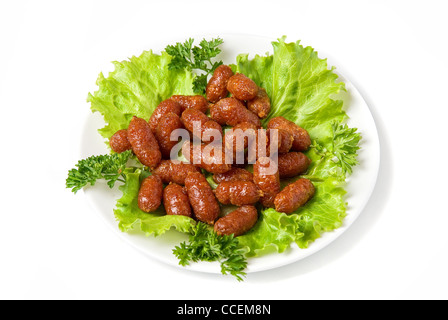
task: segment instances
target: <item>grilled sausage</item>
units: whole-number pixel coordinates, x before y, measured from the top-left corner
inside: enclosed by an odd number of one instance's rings
[[[273,208],[275,196],[279,193],[281,189],[279,173],[277,164],[269,158],[265,157],[260,157],[256,162],[253,167],[254,171],[254,181],[257,186],[263,191],[263,196],[260,200],[263,206]]]
[[[132,147],[134,153],[142,164],[151,168],[153,168],[157,166],[161,160],[162,155],[157,141],[151,130],[149,125],[144,119],[140,118],[134,116],[129,125],[128,130],[128,139]]]
[[[253,123],[256,127],[261,127],[261,122],[257,115],[253,113],[246,108],[241,101],[232,97],[226,98],[220,100],[215,104],[210,107],[210,117],[221,125],[225,125],[234,126],[242,122],[248,122]]]
[[[250,140],[255,141],[257,132],[258,129],[256,125],[250,122],[241,122],[233,127],[231,130],[226,131],[224,139],[225,145],[227,150],[233,150],[234,152],[238,152],[242,151],[247,148]]]
[[[294,139],[293,144],[291,150],[294,151],[304,151],[308,149],[311,144],[311,140],[309,135],[307,131],[297,125],[293,122],[288,120],[283,117],[279,116],[280,117],[275,117],[271,119],[268,123],[267,128],[270,129],[283,129],[291,133]]]
[[[275,198],[275,207],[276,211],[285,213],[289,214],[293,212],[303,205],[312,198],[315,192],[314,186],[310,180],[302,178],[290,184],[283,189]]]
[[[174,95],[170,98],[180,104],[182,113],[183,111],[187,109],[192,108],[200,111],[204,113],[206,113],[208,109],[209,105],[209,103],[206,98],[201,95],[190,95],[192,96],[184,95]]]
[[[218,217],[220,213],[220,208],[219,204],[216,199],[211,187],[203,174],[197,172],[189,173],[185,180],[185,185],[190,203],[193,210],[195,216],[198,220],[208,224],[213,225],[215,221]]]
[[[126,129],[122,130],[120,130],[115,133],[110,139],[109,143],[112,150],[117,153],[121,153],[132,149],[132,147],[128,139],[128,134]]]
[[[263,194],[260,189],[256,186],[254,182],[248,181],[233,181],[231,182],[221,182],[216,189],[215,192],[216,197],[220,203],[227,205],[231,204],[238,206],[254,204],[260,200],[260,198]]]
[[[253,206],[249,205],[245,205],[231,212],[225,216],[217,220],[214,226],[214,231],[219,235],[230,235],[232,234],[236,237],[241,235],[245,233],[251,229],[256,223],[258,219],[258,214],[257,209]]]
[[[160,207],[162,201],[163,185],[162,180],[157,175],[153,175],[144,179],[140,187],[138,198],[138,207],[143,211],[147,213],[152,212],[156,210]]]
[[[193,145],[190,141],[186,141],[182,147],[182,154],[190,163],[211,173],[223,173],[229,171],[231,168],[231,164],[226,164],[226,156],[224,152],[222,146],[220,149],[218,146],[206,145]]]
[[[247,170],[246,170],[242,168],[232,168],[232,169],[224,173],[214,174],[213,176],[213,180],[217,183],[225,182],[238,181],[253,181],[253,174]]]
[[[182,110],[181,105],[177,102],[171,99],[167,99],[163,101],[162,101],[153,112],[148,122],[153,133],[155,134],[158,124],[161,118],[168,113],[172,112],[179,116],[181,115]]]
[[[173,141],[171,139],[171,134],[174,130],[183,128],[183,125],[179,116],[174,113],[170,112],[163,116],[160,120],[157,127],[156,131],[156,135],[162,155],[162,157],[166,159],[170,159],[171,150],[178,142],[177,140]]]
[[[280,178],[291,178],[303,173],[307,171],[308,168],[312,161],[307,156],[300,152],[289,152],[291,153],[280,154],[278,157],[278,166]]]
[[[229,78],[227,85],[227,89],[233,96],[239,100],[245,100],[245,101],[254,99],[257,95],[258,91],[258,87],[255,82],[243,74],[237,73]]]
[[[269,143],[267,147],[267,155],[271,155],[272,152],[276,153],[281,154],[289,152],[292,147],[294,139],[291,133],[283,129],[269,129],[265,132],[269,138]]]
[[[204,141],[214,141],[214,137],[218,136],[222,138],[222,129],[221,125],[211,119],[202,112],[198,110],[190,108],[185,110],[182,114],[181,119],[186,129],[195,135],[200,139]]]
[[[264,88],[258,88],[258,91],[256,96],[254,99],[247,101],[247,108],[254,113],[258,115],[259,118],[266,118],[268,115],[271,109],[271,105],[270,100]]]
[[[175,183],[171,183],[164,189],[163,194],[163,202],[167,215],[181,215],[185,216],[192,217],[192,212],[190,204],[186,190],[181,186]]]
[[[228,96],[227,83],[229,79],[233,74],[233,72],[229,66],[225,65],[220,65],[222,66],[217,67],[208,83],[206,87],[206,96],[208,101],[215,103],[224,98]]]
[[[171,160],[162,160],[158,167],[154,169],[153,174],[158,175],[162,179],[163,183],[167,184],[171,182],[176,184],[185,185],[185,179],[189,172],[201,172],[198,168],[192,164],[187,163],[178,161],[174,162]]]

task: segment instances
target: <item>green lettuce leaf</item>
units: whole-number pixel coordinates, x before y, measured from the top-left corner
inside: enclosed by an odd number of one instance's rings
[[[139,209],[137,199],[141,181],[151,173],[137,169],[127,169],[124,173],[126,177],[126,183],[119,188],[123,194],[121,198],[117,202],[114,212],[115,216],[119,223],[119,227],[121,231],[126,232],[133,230],[141,230],[147,235],[151,235],[158,236],[171,229],[186,233],[190,232],[192,227],[196,222],[192,219],[186,216],[166,215],[162,205],[156,212],[146,213]]]
[[[343,100],[332,100],[332,96],[338,94],[341,90],[345,90],[344,82],[337,82],[338,75],[333,72],[334,68],[328,69],[327,60],[319,58],[317,53],[313,48],[300,46],[300,41],[293,43],[286,43],[284,37],[273,43],[274,55],[264,56],[257,55],[250,61],[247,54],[242,54],[237,57],[236,65],[231,66],[233,70],[244,74],[253,80],[260,86],[264,88],[271,100],[271,112],[263,122],[265,124],[273,117],[282,116],[309,131],[311,137],[326,145],[330,145],[332,137],[332,125],[335,121],[339,123],[346,119],[346,114],[343,110]]]
[[[138,57],[132,57],[128,61],[114,62],[115,70],[105,77],[101,72],[97,80],[98,90],[92,94],[88,94],[87,101],[91,103],[91,110],[102,114],[107,125],[98,131],[104,138],[109,139],[116,131],[127,128],[131,119],[134,115],[142,118],[148,120],[153,111],[159,103],[175,94],[183,94],[188,95],[193,94],[192,87],[193,80],[195,76],[190,72],[183,70],[169,70],[168,66],[171,61],[172,57],[163,51],[161,55],[155,54],[151,51],[145,51]]]
[[[254,256],[274,250],[282,252],[288,249],[293,242],[301,248],[306,248],[324,232],[335,230],[341,226],[346,215],[346,208],[344,184],[346,176],[352,172],[352,166],[357,164],[356,154],[361,136],[357,131],[342,124],[347,118],[342,100],[336,100],[332,98],[345,89],[344,83],[337,81],[338,77],[333,68],[328,68],[326,59],[320,59],[313,48],[300,46],[300,42],[286,43],[284,37],[273,43],[273,55],[263,56],[256,55],[251,61],[246,54],[238,55],[236,64],[231,67],[236,72],[240,72],[251,78],[260,86],[265,88],[271,100],[271,112],[264,121],[264,125],[273,117],[282,116],[294,122],[308,131],[314,144],[306,153],[312,163],[305,177],[311,180],[317,189],[315,195],[306,205],[289,215],[280,213],[273,209],[261,209],[259,221],[252,230],[237,239],[248,251],[247,256]],[[282,187],[298,178],[282,181]]]

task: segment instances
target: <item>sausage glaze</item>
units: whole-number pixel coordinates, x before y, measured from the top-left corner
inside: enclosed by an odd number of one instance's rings
[[[230,235],[232,234],[236,237],[241,235],[245,233],[251,229],[256,223],[258,219],[258,214],[257,209],[253,206],[249,205],[245,205],[231,212],[225,216],[217,220],[214,226],[214,231],[219,235]]]
[[[160,163],[162,156],[157,140],[152,132],[148,123],[144,119],[140,118],[134,116],[129,125],[128,130],[128,139],[132,147],[134,153],[142,164],[151,168],[151,169],[155,167]]]
[[[271,105],[270,100],[264,88],[258,88],[258,91],[256,96],[254,99],[247,101],[247,108],[254,113],[258,115],[259,118],[266,118],[268,115],[271,109]]]
[[[263,193],[255,184],[254,182],[246,181],[232,181],[230,182],[221,182],[215,190],[215,194],[217,198],[220,203],[228,205],[230,204],[238,206],[254,204],[259,201]]]
[[[128,134],[126,129],[122,130],[120,130],[115,133],[110,139],[109,143],[112,150],[117,153],[121,153],[132,149],[132,147],[128,139]]]
[[[159,104],[153,112],[148,122],[153,133],[155,133],[158,124],[161,118],[168,113],[172,112],[179,116],[181,115],[182,110],[181,105],[177,102],[171,99],[166,99]]]
[[[236,99],[245,101],[254,99],[257,95],[258,91],[258,87],[255,82],[243,74],[237,73],[229,78],[227,85],[227,89]]]
[[[288,120],[283,117],[279,116],[280,117],[275,117],[270,120],[267,125],[267,129],[283,129],[287,131],[292,134],[293,138],[293,144],[291,150],[294,151],[304,151],[308,149],[311,144],[311,140],[309,135],[307,131],[297,125],[293,122]]]
[[[174,162],[171,160],[162,160],[158,167],[155,168],[153,172],[154,175],[158,175],[162,180],[162,182],[166,184],[173,183],[181,185],[185,185],[185,179],[190,172],[201,172],[198,168],[192,164],[187,163],[178,161]]]
[[[213,225],[215,221],[218,217],[220,213],[220,207],[218,202],[216,199],[211,187],[202,173],[197,172],[189,173],[185,180],[185,185],[190,203],[193,210],[195,216],[198,220],[208,224]]]
[[[257,186],[263,191],[263,196],[260,200],[263,206],[273,208],[274,206],[274,202],[276,195],[281,191],[280,179],[277,164],[269,158],[265,157],[260,157],[254,165],[254,181]]]
[[[245,169],[241,168],[233,168],[228,171],[224,173],[214,174],[213,176],[213,180],[217,183],[225,182],[244,181],[249,181],[253,182],[253,173],[252,173]]]
[[[221,125],[235,126],[242,122],[248,122],[253,123],[256,127],[261,127],[261,122],[257,115],[253,113],[246,108],[241,101],[233,97],[225,98],[220,100],[215,104],[210,107],[210,117]]]
[[[147,213],[152,212],[158,209],[162,202],[163,184],[159,176],[153,175],[144,179],[141,184],[138,196],[138,207],[143,211]]]
[[[184,95],[174,95],[170,98],[177,102],[181,106],[181,110],[182,112],[186,110],[187,109],[192,108],[200,111],[204,113],[206,113],[208,109],[209,105],[209,103],[206,98],[201,95],[190,95],[192,96]]]
[[[308,168],[312,161],[307,156],[300,152],[290,152],[288,153],[278,155],[278,166],[280,178],[291,178],[303,173],[307,171]]]
[[[292,213],[300,207],[302,206],[314,196],[315,190],[314,186],[310,180],[301,178],[287,186],[276,196],[275,201],[275,207],[276,211],[281,212],[288,214]]]
[[[213,74],[206,87],[206,96],[208,101],[215,103],[224,98],[228,96],[227,83],[231,76],[233,76],[233,72],[229,66],[225,65],[221,65],[215,70]]]
[[[175,183],[171,183],[164,189],[163,194],[163,202],[167,215],[181,215],[185,216],[192,217],[192,211],[188,197],[187,192],[183,187]]]
[[[171,134],[174,130],[183,128],[184,127],[179,116],[174,113],[170,112],[163,116],[160,120],[157,127],[156,131],[156,135],[162,155],[162,157],[166,159],[170,159],[171,150],[178,142],[177,140],[173,141],[171,139]]]

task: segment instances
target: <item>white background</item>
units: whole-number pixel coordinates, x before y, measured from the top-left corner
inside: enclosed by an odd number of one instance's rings
[[[448,82],[447,5],[445,1],[191,1],[0,1],[0,109],[1,113],[0,252],[0,298],[5,299],[431,299],[448,299],[448,246],[447,103]],[[80,137],[89,108],[86,99],[87,93],[94,91],[97,73],[111,71],[110,61],[124,59],[150,48],[155,39],[185,38],[197,33],[242,33],[268,36],[274,38],[286,35],[290,41],[301,39],[303,44],[331,54],[332,61],[358,89],[369,105],[378,127],[381,146],[381,165],[377,186],[367,207],[352,227],[327,248],[299,262],[273,270],[249,274],[244,282],[239,283],[231,277],[199,273],[168,266],[143,256],[119,238],[88,205],[81,194],[74,196],[65,186],[66,173],[79,159]]]

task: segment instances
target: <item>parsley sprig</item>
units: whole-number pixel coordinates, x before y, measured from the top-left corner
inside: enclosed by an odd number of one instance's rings
[[[193,89],[195,93],[201,94],[205,93],[207,82],[207,77],[215,71],[215,69],[223,63],[222,61],[212,61],[212,58],[216,57],[221,51],[219,47],[224,41],[220,38],[213,39],[209,41],[203,39],[198,46],[193,47],[194,39],[190,38],[183,43],[177,43],[174,45],[168,45],[165,49],[166,52],[173,57],[168,67],[171,70],[176,70],[201,71],[206,73],[197,74],[193,82]]]
[[[66,187],[71,189],[75,193],[87,185],[94,185],[97,180],[101,179],[105,179],[109,187],[112,189],[117,181],[125,182],[125,176],[122,172],[126,169],[126,164],[132,154],[131,150],[118,154],[94,156],[79,161],[76,165],[77,169],[71,169],[68,174],[68,177],[66,181]]]
[[[204,223],[198,222],[193,228],[192,233],[189,238],[189,243],[183,242],[178,246],[173,249],[173,253],[179,260],[179,264],[183,266],[189,265],[190,262],[207,261],[219,261],[221,265],[221,274],[230,274],[236,277],[238,281],[242,281],[246,274],[243,270],[247,267],[247,262],[244,256],[243,250],[239,246],[238,240],[232,235],[219,236],[208,226]]]

